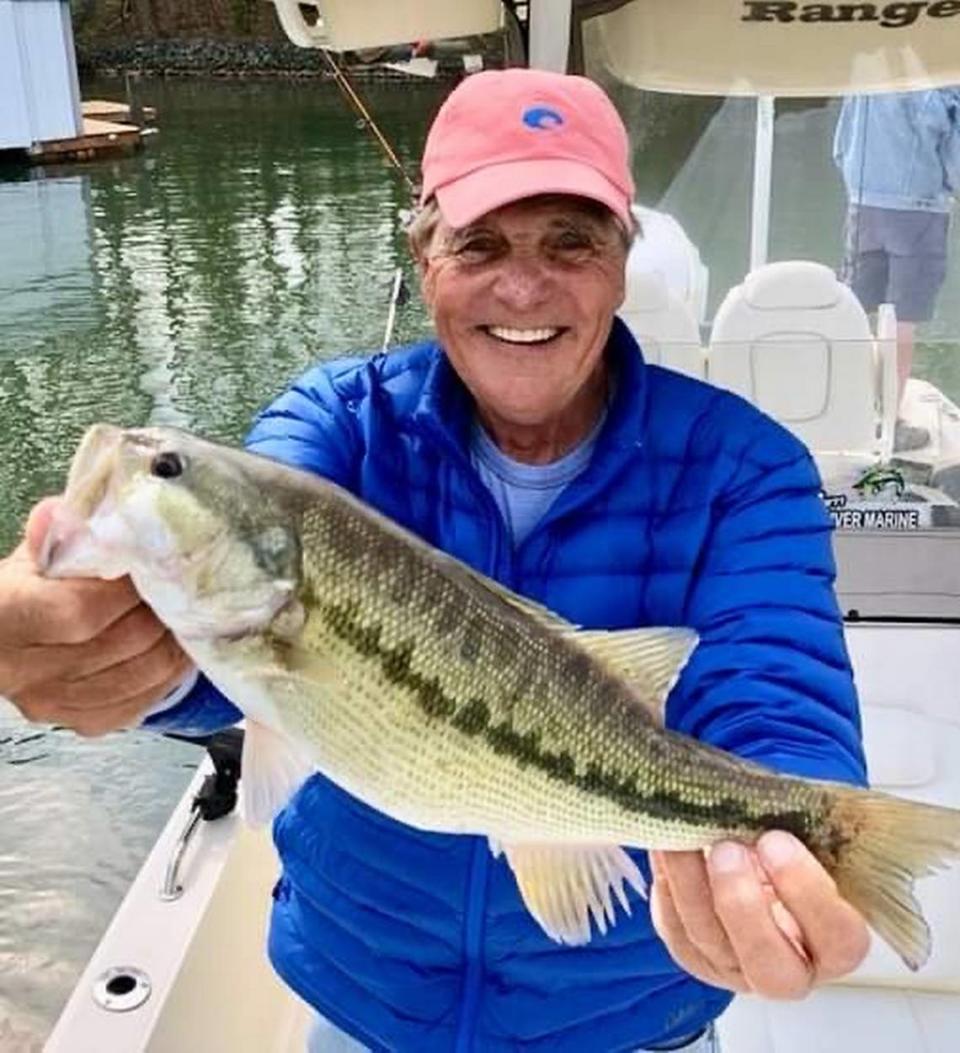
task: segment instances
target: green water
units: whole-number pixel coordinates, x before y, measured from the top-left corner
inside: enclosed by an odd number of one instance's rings
[[[137,93],[157,109],[159,133],[137,157],[50,173],[50,185],[0,184],[0,493],[0,549],[9,545],[27,508],[39,493],[56,489],[71,448],[86,425],[101,418],[124,423],[178,423],[227,440],[241,439],[252,412],[316,358],[381,346],[394,268],[410,270],[396,213],[409,203],[405,188],[329,83],[146,82]],[[365,87],[364,92],[410,170],[439,97],[435,85]],[[401,312],[397,334],[402,339],[425,331],[424,315],[415,305]],[[123,84],[85,85],[85,97],[122,94]],[[17,245],[34,243],[25,262]],[[45,212],[44,220],[30,224],[30,213]]]
[[[159,133],[136,156],[43,172],[0,169],[0,554],[13,546],[28,510],[40,495],[59,490],[71,452],[84,429],[98,419],[125,424],[174,423],[223,440],[240,441],[253,413],[307,365],[319,359],[381,346],[394,273],[402,267],[415,294],[399,314],[395,339],[413,339],[429,329],[405,250],[397,211],[409,204],[405,187],[331,85],[319,82],[143,81],[136,86],[139,101],[157,108]],[[0,700],[0,1050],[12,1029],[37,1044],[44,1036],[198,759],[194,748],[134,732],[90,742],[27,726]],[[753,110],[750,103],[663,99],[619,88],[614,92],[630,127],[639,200],[672,211],[695,241],[710,271],[710,310],[747,270]],[[778,119],[770,258],[805,256],[833,265],[839,261],[844,200],[828,158],[833,106],[792,107]],[[363,93],[410,171],[444,88],[420,82],[363,87]],[[916,368],[960,400],[960,348],[948,335],[960,333],[960,277],[952,267],[935,321],[922,332]],[[84,85],[84,97],[124,98],[124,85],[117,82]]]
[[[381,346],[395,270],[401,266],[414,286],[397,211],[409,204],[407,190],[332,86],[326,83],[155,81],[138,85],[139,100],[158,109],[158,134],[135,156],[42,172],[0,169],[0,553],[13,546],[29,507],[42,495],[59,490],[71,452],[84,429],[97,419],[126,424],[175,423],[223,440],[240,441],[254,412],[306,366],[318,359]],[[5,1027],[36,1043],[46,1034],[100,935],[196,764],[198,750],[141,732],[91,742],[25,725],[0,699],[0,1050],[13,1041]],[[397,151],[412,169],[442,89],[417,83],[362,88]],[[396,339],[411,339],[428,331],[425,315],[415,295],[397,318]],[[124,98],[122,81],[84,85],[84,98]]]

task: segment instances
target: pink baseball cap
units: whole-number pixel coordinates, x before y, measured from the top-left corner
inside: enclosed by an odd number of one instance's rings
[[[423,154],[421,205],[435,195],[444,220],[454,228],[464,227],[483,214],[517,200],[544,193],[563,193],[586,197],[603,203],[632,228],[631,204],[635,190],[628,159],[628,139],[623,123],[608,96],[593,82],[584,77],[526,69],[481,72],[467,77],[444,101],[430,129]]]

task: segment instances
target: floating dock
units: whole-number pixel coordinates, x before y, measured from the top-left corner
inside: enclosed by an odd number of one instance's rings
[[[75,160],[89,160],[103,155],[134,150],[141,147],[144,137],[155,134],[155,129],[143,127],[133,120],[130,106],[124,102],[97,99],[82,101],[82,134],[73,137],[36,142],[26,150],[27,158],[34,163]],[[143,122],[152,122],[157,115],[153,107],[143,107],[140,115]]]
[[[127,103],[113,100],[94,99],[81,102],[81,109],[83,117],[103,121],[114,122],[122,124],[134,124],[139,123],[132,117],[131,108]],[[156,117],[156,110],[152,107],[144,106],[139,109],[138,115],[142,124],[152,123]]]
[[[26,150],[28,159],[35,163],[71,160],[89,160],[105,154],[134,150],[142,145],[143,130],[135,124],[122,123],[84,116],[82,122],[82,134],[74,137],[36,142]]]

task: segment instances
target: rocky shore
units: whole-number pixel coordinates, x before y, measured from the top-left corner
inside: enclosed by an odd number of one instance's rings
[[[331,77],[330,66],[321,51],[300,48],[286,41],[268,40],[186,39],[130,40],[111,44],[77,41],[78,66],[82,74],[122,75],[127,73],[160,76],[198,76],[251,77],[256,76]],[[360,55],[349,53],[337,57],[338,64],[347,68],[351,76],[363,79],[393,79],[405,75],[379,64],[387,57],[399,59],[405,57],[402,48],[389,56],[364,53]],[[438,54],[438,75],[456,75],[462,72],[462,61],[457,53]],[[484,55],[487,62],[499,60],[499,55]]]

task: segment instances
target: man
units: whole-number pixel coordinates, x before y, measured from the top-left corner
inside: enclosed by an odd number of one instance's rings
[[[897,368],[900,399],[911,372],[916,324],[933,318],[935,302],[946,275],[949,216],[960,181],[960,89],[951,87],[933,90],[845,97],[834,136],[834,158],[844,181],[848,203],[843,274],[868,312],[874,312],[881,303],[893,303],[897,317]],[[925,429],[897,420],[895,448],[903,452],[924,446],[930,438]]]
[[[603,91],[582,78],[512,69],[471,76],[451,94],[432,125],[423,160],[423,208],[409,233],[439,341],[313,368],[259,417],[248,442],[252,449],[333,478],[433,544],[583,626],[693,625],[702,641],[669,700],[669,725],[793,773],[847,780],[864,778],[856,702],[833,590],[830,527],[809,453],[785,431],[735,396],[646,364],[616,311],[623,297],[632,190],[625,129]],[[853,968],[866,952],[867,929],[811,855],[789,835],[771,831],[753,849],[722,843],[710,853],[655,854],[651,913],[640,899],[609,933],[578,949],[552,944],[523,908],[511,873],[480,838],[432,834],[403,827],[315,775],[278,818],[273,831],[284,868],[275,892],[269,951],[279,973],[322,1016],[311,1049],[554,1051],[712,1048],[712,1022],[737,990],[791,998]],[[31,516],[26,543],[0,567],[0,686],[31,719],[69,723],[87,734],[133,723],[185,674],[176,648],[124,583],[42,581],[29,560],[50,515],[47,503]],[[150,724],[211,729],[237,717],[233,707],[201,678],[160,702]]]

